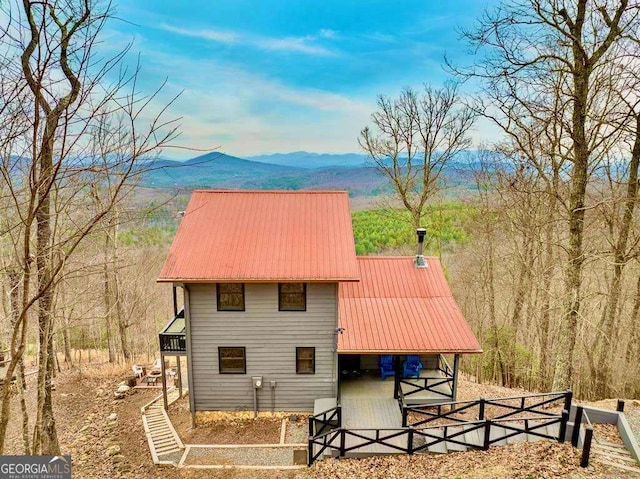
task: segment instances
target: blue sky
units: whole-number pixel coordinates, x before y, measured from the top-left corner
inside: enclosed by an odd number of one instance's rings
[[[358,132],[368,124],[378,94],[395,96],[406,86],[418,88],[426,81],[439,86],[447,77],[442,67],[443,56],[465,62],[467,47],[459,38],[457,28],[471,26],[489,2],[484,0],[358,1],[313,0],[280,1],[264,0],[200,1],[122,0],[117,7],[117,16],[127,21],[112,21],[106,30],[103,48],[115,50],[131,40],[133,45],[129,61],[133,62],[140,53],[142,69],[139,80],[142,89],[150,91],[166,79],[168,83],[158,102],[165,101],[173,95],[183,92],[171,109],[171,115],[182,117],[182,133],[178,144],[201,149],[215,149],[240,156],[302,150],[320,152],[358,152]],[[166,150],[162,156],[182,158],[197,155],[190,151]],[[482,136],[484,127],[480,125],[475,135]]]

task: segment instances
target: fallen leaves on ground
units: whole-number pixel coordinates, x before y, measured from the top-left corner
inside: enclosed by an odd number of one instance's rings
[[[427,477],[431,479],[526,479],[540,478],[551,479],[560,478],[579,479],[583,478],[608,479],[626,477],[596,464],[588,469],[580,468],[580,451],[568,445],[541,441],[534,443],[522,443],[506,446],[493,447],[488,451],[472,451],[464,453],[451,453],[443,455],[382,456],[359,459],[325,459],[316,463],[313,467],[297,474],[296,479],[415,479]]]

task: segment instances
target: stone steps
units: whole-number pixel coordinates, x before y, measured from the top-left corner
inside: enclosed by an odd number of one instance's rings
[[[622,470],[626,472],[634,472],[640,476],[640,467],[635,459],[631,455],[627,449],[623,446],[611,444],[604,444],[594,443],[591,450],[591,454],[594,461],[601,463],[610,467]]]

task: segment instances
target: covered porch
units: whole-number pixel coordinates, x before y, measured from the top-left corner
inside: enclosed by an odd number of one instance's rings
[[[353,400],[379,399],[396,400],[406,405],[431,404],[456,400],[458,369],[459,371],[459,354],[450,355],[449,359],[443,354],[431,354],[413,355],[404,354],[386,355],[360,355],[352,354],[339,356],[340,379],[338,388],[339,402],[344,405]],[[410,377],[403,376],[403,364],[409,358],[419,359],[420,365],[418,375]],[[390,355],[392,359],[393,371],[383,371],[380,366],[382,357],[389,359]]]

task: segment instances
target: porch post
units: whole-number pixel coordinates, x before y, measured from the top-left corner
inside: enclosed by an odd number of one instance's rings
[[[190,391],[188,395],[189,397],[189,405],[191,416],[191,423],[192,427],[196,428],[195,401],[194,393],[195,389],[195,383],[193,377],[193,367],[190,324],[190,292],[188,286],[185,282],[182,286],[183,290],[184,298],[185,331],[185,332],[188,384]]]
[[[178,313],[177,308],[177,288],[174,284],[172,287],[173,295],[173,303],[174,317],[176,317]]]
[[[181,356],[176,356],[177,366],[177,372],[179,388],[179,398],[183,398],[183,387],[182,383],[181,366]]]
[[[166,375],[165,358],[164,353],[161,353],[161,365],[162,383],[163,399],[164,407],[165,411],[168,410],[167,385],[166,387]]]
[[[452,400],[456,402],[457,392],[458,375],[459,369],[459,363],[460,355],[458,354],[454,354],[453,378],[452,393]]]
[[[400,378],[401,372],[400,357],[397,355],[393,355],[393,362],[395,370],[394,379],[394,399],[398,399],[400,391]]]

